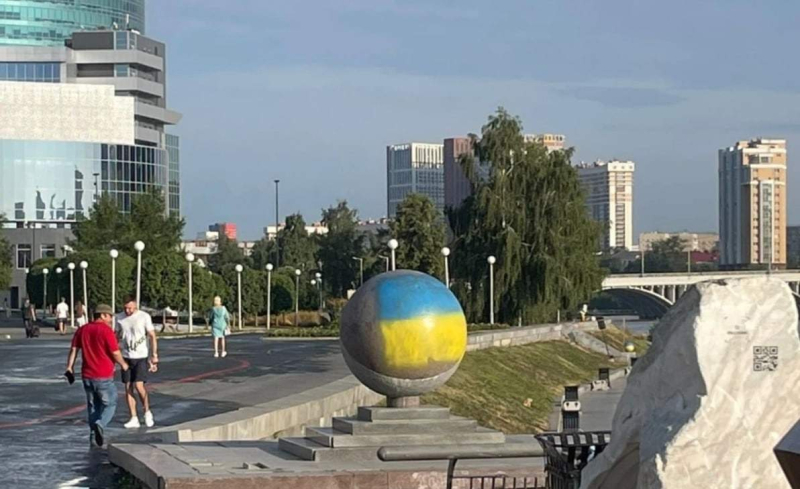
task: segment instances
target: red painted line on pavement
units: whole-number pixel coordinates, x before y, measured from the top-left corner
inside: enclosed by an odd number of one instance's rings
[[[152,391],[157,391],[159,387],[169,386],[173,384],[193,382],[205,379],[205,378],[232,373],[246,369],[251,366],[250,362],[246,360],[237,360],[238,365],[224,369],[216,370],[182,378],[176,380],[152,383],[150,389]],[[0,423],[0,430],[5,429],[28,426],[44,423],[44,422],[73,415],[87,409],[87,405],[78,405],[43,417],[21,422],[4,423]],[[120,397],[124,395],[124,389],[118,393]]]

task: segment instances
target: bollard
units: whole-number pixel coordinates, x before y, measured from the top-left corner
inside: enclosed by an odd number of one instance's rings
[[[580,428],[580,414],[581,406],[579,398],[578,386],[566,386],[561,408],[562,414],[562,431],[578,431]]]

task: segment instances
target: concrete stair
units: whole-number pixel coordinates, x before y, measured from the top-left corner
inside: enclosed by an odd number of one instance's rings
[[[344,417],[334,417],[332,425],[335,430],[354,435],[383,435],[399,433],[409,434],[418,433],[422,434],[433,433],[446,433],[456,431],[467,431],[477,429],[477,421],[456,416],[451,416],[447,419],[392,420],[377,422],[363,421],[356,418]]]
[[[377,452],[382,447],[445,445],[460,446],[505,444],[506,436],[501,432],[480,427],[476,421],[451,415],[449,409],[435,406],[425,406],[417,408],[391,408],[361,407],[356,417],[333,417],[333,427],[306,428],[304,438],[280,438],[279,449],[305,460],[312,461],[350,461],[377,460]]]

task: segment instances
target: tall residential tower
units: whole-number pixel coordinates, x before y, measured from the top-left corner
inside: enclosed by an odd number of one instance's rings
[[[786,139],[758,139],[740,141],[730,147],[718,151],[719,171],[719,209],[720,267],[725,269],[758,268],[769,266],[784,267],[787,261],[786,250],[787,196],[786,184],[787,158]]]
[[[576,167],[580,181],[586,192],[586,206],[592,219],[603,224],[605,228],[600,246],[602,250],[618,249],[622,248],[630,250],[633,245],[633,176],[636,165],[631,161],[612,160],[607,162],[598,161],[591,164],[582,163]]]

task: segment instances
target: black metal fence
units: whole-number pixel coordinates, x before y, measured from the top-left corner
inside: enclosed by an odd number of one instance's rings
[[[581,482],[581,471],[592,459],[601,453],[611,441],[611,431],[596,431],[592,432],[550,433],[535,436],[544,450],[546,459],[545,470],[547,479],[545,487],[549,489],[578,489]]]

